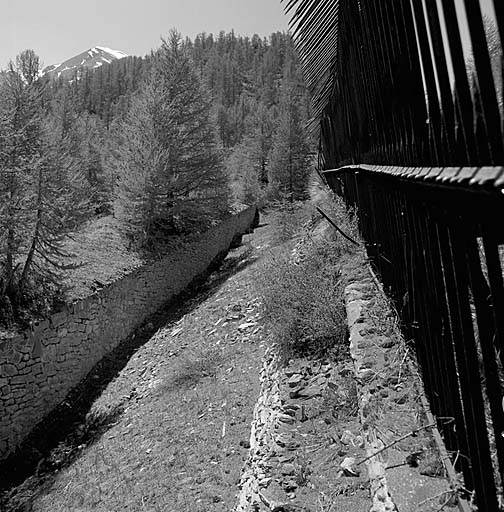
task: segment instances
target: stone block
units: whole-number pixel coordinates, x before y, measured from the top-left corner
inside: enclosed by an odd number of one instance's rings
[[[43,365],[43,371],[46,376],[50,377],[57,374],[57,368],[55,364],[50,362],[49,362]]]
[[[55,313],[50,317],[50,321],[52,326],[57,327],[64,324],[67,319],[68,315],[66,311],[62,311]]]
[[[36,376],[42,374],[43,372],[42,365],[39,361],[31,366],[31,369],[32,375]]]
[[[50,336],[42,340],[42,344],[44,347],[48,347],[48,346],[57,344],[59,343],[59,339],[55,336]]]
[[[21,361],[23,356],[24,355],[20,352],[16,350],[14,350],[10,356],[9,358],[9,362],[12,364],[17,366]]]
[[[73,335],[74,333],[78,332],[78,328],[80,324],[75,322],[72,319],[72,322],[67,323],[66,327],[68,330],[69,335]]]
[[[27,337],[21,336],[17,337],[12,340],[14,350],[18,351],[22,354],[30,354],[33,341],[34,335],[30,333]]]
[[[3,350],[0,349],[0,364],[5,362],[9,362],[10,361],[12,352],[5,349]]]
[[[15,365],[9,363],[5,363],[0,366],[0,377],[11,377],[17,374],[17,369]]]
[[[22,385],[26,384],[27,380],[27,376],[25,375],[15,375],[17,376],[13,376],[10,380],[10,384],[13,385]]]

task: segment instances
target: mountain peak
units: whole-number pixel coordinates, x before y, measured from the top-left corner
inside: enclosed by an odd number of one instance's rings
[[[89,68],[94,69],[106,64],[110,64],[111,62],[128,56],[126,53],[101,46],[96,46],[75,56],[70,58],[59,64],[54,64],[46,67],[41,74],[48,75],[53,78],[72,78],[76,70],[82,68]]]
[[[116,59],[120,59],[128,56],[127,54],[123,52],[118,50],[114,50],[109,48],[100,46],[97,46],[92,49],[93,50],[104,52],[116,57]]]

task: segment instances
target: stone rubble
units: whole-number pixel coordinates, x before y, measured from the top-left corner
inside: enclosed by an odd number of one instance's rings
[[[251,428],[249,456],[242,474],[239,486],[240,490],[235,512],[248,512],[252,510],[272,510],[284,503],[280,488],[277,493],[277,500],[272,492],[274,486],[269,485],[272,481],[269,473],[271,468],[270,457],[274,455],[279,447],[277,441],[281,436],[274,436],[277,419],[284,414],[281,409],[279,380],[278,359],[275,354],[274,347],[270,347],[266,352],[263,359],[263,366],[260,373],[260,395],[255,406]],[[268,486],[272,487],[269,492],[263,493]]]
[[[251,429],[249,456],[242,474],[239,486],[240,490],[234,512],[294,511],[298,512],[311,510],[296,499],[302,470],[298,460],[300,444],[296,435],[297,426],[308,420],[313,399],[319,398],[330,385],[337,387],[337,374],[348,374],[347,362],[334,367],[331,364],[305,360],[293,360],[286,368],[281,369],[274,344],[266,351],[260,376],[260,393],[254,412]],[[363,447],[362,436],[356,435],[347,430],[342,432],[335,426],[329,441],[334,446],[339,446],[345,443],[352,447]],[[334,477],[357,477],[361,473],[355,466],[355,458],[342,458],[341,472],[334,471]],[[348,448],[340,450],[343,457],[348,452]],[[302,484],[314,487],[309,481]]]
[[[398,510],[419,512],[440,510],[433,498],[449,488],[448,481],[443,478],[444,470],[439,469],[441,463],[437,449],[432,448],[433,440],[425,430],[411,438],[407,435],[419,427],[424,414],[420,403],[418,390],[421,386],[418,374],[410,372],[407,364],[403,366],[408,354],[389,304],[370,277],[348,285],[345,291],[345,298],[349,330],[350,348],[358,390],[360,419],[363,430],[363,444],[368,458],[365,462],[371,486],[372,506],[369,512],[393,512]],[[419,456],[421,460],[417,469],[409,462],[412,453]],[[391,444],[403,435],[407,438],[402,444]],[[376,308],[380,296],[383,303],[377,310],[382,312],[376,317]]]
[[[368,425],[367,418],[368,406],[371,394],[369,385],[373,380],[384,369],[383,351],[376,351],[373,358],[366,357],[370,341],[365,335],[366,325],[363,311],[368,302],[367,298],[373,288],[373,284],[370,278],[369,280],[349,285],[345,290],[346,309],[349,328],[350,352],[354,361],[355,373],[359,388],[359,407],[361,422],[364,427],[364,437],[363,442],[368,457],[382,448],[383,444]],[[371,485],[373,505],[369,512],[393,512],[397,510],[388,489],[385,471],[386,465],[382,457],[376,456],[366,462]]]
[[[326,417],[327,431],[324,435],[329,441],[328,454],[332,448],[337,457],[332,486],[348,490],[365,483],[369,486],[371,498],[366,510],[370,512],[395,512],[397,508],[386,477],[388,459],[386,451],[375,457],[370,457],[385,446],[374,424],[374,416],[379,409],[378,398],[400,406],[410,398],[402,387],[400,380],[390,369],[392,352],[396,350],[398,332],[384,333],[378,332],[369,316],[369,310],[376,292],[372,279],[365,279],[348,286],[345,290],[351,361],[334,364],[297,359],[290,361],[286,368],[281,369],[274,344],[266,351],[260,376],[260,395],[255,407],[251,430],[249,456],[241,477],[237,502],[233,512],[310,511],[303,502],[299,479],[299,437],[295,432],[305,421],[316,416],[317,405],[328,390],[337,397],[344,393],[341,388],[342,378],[353,379],[357,385],[356,405],[360,429],[354,425],[349,429]],[[405,407],[403,416],[410,414]],[[311,480],[302,484],[312,486]]]

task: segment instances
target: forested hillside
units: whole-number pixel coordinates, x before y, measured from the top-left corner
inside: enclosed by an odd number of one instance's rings
[[[307,197],[307,182],[310,170],[310,143],[305,127],[309,109],[298,60],[289,34],[276,33],[267,38],[238,36],[232,33],[202,34],[190,41],[173,32],[147,57],[127,57],[95,69],[80,68],[71,79],[41,77],[37,52],[29,49],[18,56],[0,76],[0,308],[0,322],[5,325],[43,314],[65,297],[60,282],[69,264],[64,242],[86,224],[103,215],[113,216],[130,249],[156,254],[172,237],[202,230],[239,205],[282,199],[299,200]]]

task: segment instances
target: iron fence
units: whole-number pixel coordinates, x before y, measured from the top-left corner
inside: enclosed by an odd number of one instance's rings
[[[286,10],[292,12],[292,30],[312,97],[313,125],[319,132],[319,164],[329,185],[357,209],[369,256],[399,312],[406,337],[414,343],[430,405],[456,468],[464,474],[464,486],[480,511],[495,511],[502,507],[504,475],[504,290],[503,284],[504,224],[504,195],[503,82],[504,0],[408,0],[286,0]]]
[[[495,222],[496,218],[504,220],[504,202],[500,189],[493,187],[499,176],[504,176],[504,168],[390,168],[365,166],[345,167],[324,172],[329,185],[344,196],[349,204],[357,208],[361,228],[368,253],[400,315],[404,332],[408,340],[413,340],[420,365],[425,389],[433,414],[457,469],[463,472],[466,489],[475,491],[479,510],[498,510],[498,496],[502,491],[502,471],[504,467],[504,434],[503,385],[504,352],[501,347],[504,337],[504,296],[501,246],[504,242],[503,224]]]

